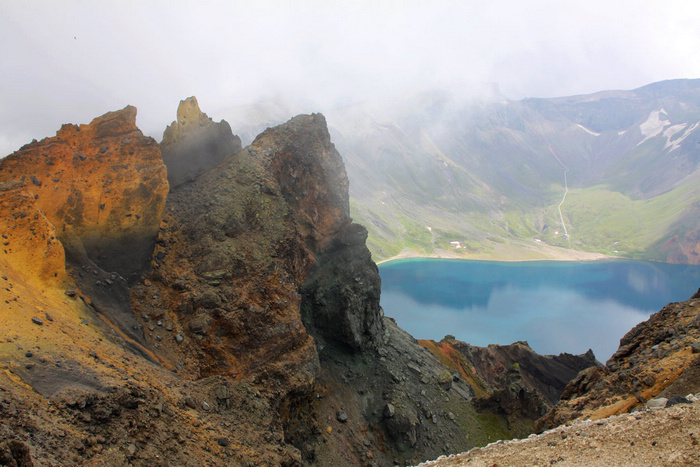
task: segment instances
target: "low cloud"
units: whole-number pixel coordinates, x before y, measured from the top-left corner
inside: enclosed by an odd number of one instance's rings
[[[700,46],[700,8],[686,2],[608,2],[500,1],[480,3],[449,1],[426,2],[366,1],[334,3],[316,1],[298,2],[143,2],[131,1],[83,2],[61,1],[0,2],[0,39],[4,45],[0,71],[0,154],[13,151],[28,138],[51,136],[64,122],[84,123],[105,112],[133,104],[139,108],[138,126],[159,139],[164,126],[172,120],[179,100],[196,94],[204,110],[216,117],[216,110],[276,96],[312,103],[322,110],[349,102],[470,82],[496,82],[507,97],[516,99],[531,96],[551,97],[614,88],[632,88],[663,79],[700,77],[700,63],[691,59]]]

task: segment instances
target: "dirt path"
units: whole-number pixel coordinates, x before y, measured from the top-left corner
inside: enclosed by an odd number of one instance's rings
[[[567,172],[569,171],[568,167],[564,164],[554,152],[550,146],[550,151],[559,163],[564,169],[564,173],[565,191],[562,199],[558,206],[558,211],[560,216],[560,220],[570,248],[571,248],[571,240],[563,216],[562,210],[562,206],[565,202],[568,191],[568,185]]]

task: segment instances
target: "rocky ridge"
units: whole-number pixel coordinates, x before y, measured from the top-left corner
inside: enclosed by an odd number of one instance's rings
[[[511,371],[519,355],[528,353],[521,343],[497,352],[465,346],[458,351],[472,359],[480,377],[454,370],[454,361],[427,350],[384,315],[379,305],[380,279],[366,244],[367,231],[349,217],[348,176],[321,114],[302,115],[262,133],[248,148],[218,151],[177,186],[168,184],[160,146],[135,128],[136,109],[129,107],[95,119],[90,125],[65,125],[54,137],[30,144],[0,162],[0,205],[3,209],[4,246],[1,259],[0,387],[0,460],[21,465],[223,465],[406,465],[513,436],[520,429],[501,405],[475,403],[492,389],[526,388],[530,371]],[[229,129],[213,130],[193,99],[187,99],[178,118],[188,124],[168,136],[169,149],[199,162],[201,156],[188,134],[205,146],[212,141],[236,141]],[[543,394],[552,397],[545,377]],[[502,379],[491,375],[498,366]]]
[[[0,261],[2,269],[0,349],[0,457],[6,463],[59,465],[234,464],[251,465],[385,465],[413,463],[486,443],[497,437],[486,425],[497,425],[501,437],[510,433],[503,416],[473,407],[474,389],[382,314],[379,304],[380,278],[366,245],[367,231],[349,218],[348,183],[342,159],[331,142],[323,115],[302,115],[263,133],[247,148],[205,157],[207,166],[188,173],[184,182],[169,187],[159,145],[135,128],[136,109],[129,107],[96,119],[89,125],[65,125],[55,137],[29,144],[0,163],[0,205],[3,209],[4,247]],[[191,138],[202,143],[236,140],[224,125],[213,131],[208,119],[191,99],[181,102],[180,126],[166,131],[169,150],[201,162]]]
[[[19,151],[3,159],[0,169],[0,180],[8,197],[22,192],[33,199],[36,206],[54,227],[58,238],[69,256],[83,260],[85,256],[102,269],[116,272],[130,281],[139,276],[151,255],[169,186],[165,179],[166,167],[163,163],[159,147],[155,140],[143,135],[135,125],[136,108],[130,106],[118,111],[109,113],[95,119],[88,125],[63,125],[54,137],[23,146]]]
[[[190,181],[215,167],[227,157],[242,150],[240,138],[232,133],[230,125],[224,120],[217,123],[200,110],[196,97],[192,96],[180,102],[177,111],[177,120],[172,122],[164,131],[161,146],[164,161],[168,167],[168,179],[172,189],[184,183]]]
[[[562,354],[555,356],[542,356],[534,352],[526,342],[517,342],[510,345],[491,345],[487,347],[478,347],[456,340],[451,336],[446,336],[442,341],[420,340],[420,345],[431,351],[456,375],[463,379],[475,390],[475,407],[480,410],[486,409],[504,416],[514,436],[523,436],[532,432],[536,421],[548,412],[558,401],[567,384],[582,370],[601,365],[591,351],[581,355]]]
[[[630,330],[620,341],[620,346],[604,367],[590,368],[582,372],[568,384],[562,395],[562,399],[538,424],[543,428],[552,428],[575,418],[589,418],[593,420],[627,412],[643,406],[649,400],[659,396],[682,396],[700,391],[700,295],[696,295],[688,301],[670,304]]]

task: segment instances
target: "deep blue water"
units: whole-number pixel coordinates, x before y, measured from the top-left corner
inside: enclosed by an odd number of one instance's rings
[[[379,266],[382,283],[381,303],[386,316],[394,317],[401,327],[417,338],[439,340],[448,334],[473,345],[506,344],[525,339],[535,351],[542,354],[583,353],[591,347],[599,361],[605,362],[618,347],[620,338],[635,325],[670,302],[686,301],[700,288],[700,266],[694,266],[634,261],[561,262],[557,261],[525,262],[503,262],[429,259],[404,259],[385,263]]]

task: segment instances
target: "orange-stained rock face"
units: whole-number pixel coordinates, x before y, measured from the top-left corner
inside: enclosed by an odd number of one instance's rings
[[[0,184],[0,230],[1,234],[0,263],[5,274],[21,276],[23,280],[36,286],[59,285],[66,280],[64,247],[56,237],[55,229],[36,205],[33,198],[23,191],[21,186],[11,187],[12,183]]]
[[[137,275],[148,262],[152,252],[168,190],[165,166],[162,161],[159,146],[152,138],[144,136],[135,124],[136,108],[129,106],[119,111],[111,112],[93,120],[89,125],[63,125],[54,137],[29,144],[0,162],[0,182],[14,181],[22,184],[23,189],[55,228],[69,255],[86,256],[104,270],[115,271],[126,277]]]

